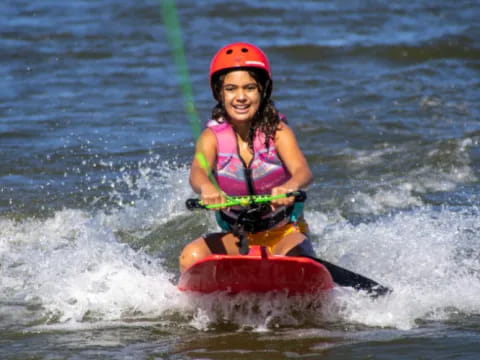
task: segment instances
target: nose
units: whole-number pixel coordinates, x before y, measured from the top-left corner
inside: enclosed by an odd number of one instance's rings
[[[244,89],[240,88],[237,91],[236,96],[237,100],[242,101],[246,100],[246,91]]]

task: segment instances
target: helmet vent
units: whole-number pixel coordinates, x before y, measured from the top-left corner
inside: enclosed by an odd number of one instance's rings
[[[228,53],[228,55],[233,53],[233,50],[232,49],[228,49],[226,52],[227,55]]]
[[[247,48],[243,48],[240,50],[244,53],[248,52],[248,49]]]

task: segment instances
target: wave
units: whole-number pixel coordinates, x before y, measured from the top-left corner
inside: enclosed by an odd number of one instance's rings
[[[186,169],[173,169],[161,180],[146,167],[138,178],[125,177],[119,181],[126,186],[125,191],[111,189],[111,196],[117,203],[116,207],[94,212],[70,209],[58,210],[51,217],[19,220],[0,218],[0,301],[11,314],[1,319],[4,326],[25,326],[37,329],[77,328],[147,321],[165,321],[202,330],[229,327],[262,331],[281,326],[318,326],[332,322],[407,329],[416,327],[419,320],[446,319],[457,313],[480,313],[476,294],[480,291],[478,240],[480,209],[473,207],[460,211],[456,209],[438,208],[422,204],[413,209],[354,223],[340,215],[307,208],[306,216],[310,225],[317,254],[325,259],[374,279],[394,289],[393,293],[385,298],[373,300],[363,293],[339,287],[327,298],[305,299],[304,306],[283,296],[262,296],[245,299],[227,297],[219,302],[217,297],[193,298],[180,293],[175,286],[178,270],[176,258],[183,245],[204,231],[214,231],[216,227],[211,214],[188,213],[183,207],[183,200],[192,195],[186,181]],[[368,156],[365,163],[375,162],[375,157]]]
[[[403,41],[395,42],[393,39],[386,42],[382,39],[362,41],[362,39],[354,40],[335,40],[324,43],[320,41],[313,43],[312,42],[304,43],[296,41],[286,41],[285,45],[277,44],[271,47],[272,52],[295,59],[300,59],[304,61],[316,61],[325,59],[327,61],[332,59],[345,58],[365,57],[397,63],[416,63],[442,59],[451,59],[476,60],[480,59],[480,49],[477,45],[475,40],[469,35],[447,35],[442,37],[423,40],[419,39],[413,39],[410,41]]]

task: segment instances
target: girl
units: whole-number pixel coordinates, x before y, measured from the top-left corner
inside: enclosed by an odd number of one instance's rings
[[[198,157],[194,157],[190,173],[190,184],[205,205],[225,202],[225,195],[280,194],[305,188],[312,180],[312,173],[291,129],[287,124],[285,117],[278,112],[270,98],[272,90],[271,69],[266,55],[255,45],[240,42],[228,45],[219,50],[212,60],[209,75],[211,88],[217,103],[212,112],[212,118],[196,143],[196,154],[200,153],[213,171],[217,184],[211,182],[206,171]],[[301,206],[295,206],[293,197],[277,199],[266,209],[257,214],[259,221],[255,221],[246,234],[249,244],[267,246],[272,254],[298,256],[315,256],[308,235],[308,227],[303,218]],[[184,248],[179,259],[182,272],[196,261],[213,253],[226,254],[239,254],[238,237],[231,232],[239,214],[238,209],[230,208],[217,211],[217,219],[224,232],[208,234],[193,241]]]

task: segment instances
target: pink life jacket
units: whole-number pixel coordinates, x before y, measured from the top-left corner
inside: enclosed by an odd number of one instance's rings
[[[265,145],[265,136],[262,132],[258,131],[254,139],[254,153],[250,164],[245,164],[239,155],[237,141],[233,128],[226,121],[220,122],[211,119],[206,126],[213,131],[217,140],[217,156],[216,167],[214,171],[216,179],[221,189],[228,195],[233,196],[270,194],[273,188],[282,184],[290,179],[291,175],[280,159],[275,148],[274,141],[270,140],[268,148]]]

